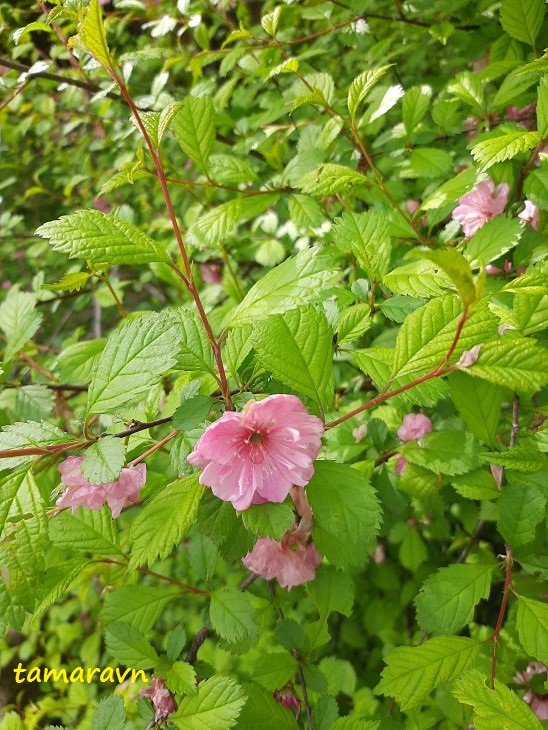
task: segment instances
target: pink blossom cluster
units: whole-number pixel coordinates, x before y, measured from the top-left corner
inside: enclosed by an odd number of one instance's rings
[[[283,502],[288,495],[292,485],[305,486],[313,475],[313,463],[319,452],[324,426],[320,419],[310,414],[296,395],[275,394],[259,402],[252,400],[247,403],[241,413],[226,411],[220,419],[209,426],[196,444],[194,450],[187,458],[190,464],[201,468],[200,483],[211,488],[214,494],[222,500],[231,502],[237,510],[245,510],[252,504],[268,502]]]
[[[140,464],[131,468],[122,468],[118,481],[96,485],[91,484],[81,473],[81,468],[84,457],[70,456],[57,467],[61,474],[61,481],[66,488],[62,496],[58,499],[56,504],[61,507],[71,507],[73,514],[79,506],[94,510],[100,510],[106,502],[110,507],[114,518],[119,516],[123,508],[132,503],[138,502],[140,498],[140,491],[146,480],[146,465]]]
[[[545,721],[548,720],[548,695],[537,695],[529,686],[536,675],[545,675],[548,680],[548,666],[540,662],[531,662],[524,671],[515,675],[514,680],[517,684],[523,685],[529,687],[522,698],[530,707],[539,720]]]
[[[276,578],[281,587],[289,589],[295,586],[314,580],[316,568],[322,561],[322,557],[312,543],[307,544],[297,543],[290,545],[288,540],[277,541],[271,538],[259,538],[253,548],[242,560],[243,564],[251,571],[267,581]]]
[[[152,679],[151,686],[140,690],[139,695],[145,698],[151,699],[155,712],[155,723],[158,724],[163,722],[177,709],[177,705],[170,692],[167,688],[164,680],[155,676]]]
[[[493,180],[489,179],[479,183],[474,190],[459,198],[459,205],[452,211],[452,218],[460,222],[466,238],[470,238],[489,220],[503,212],[507,204],[510,189],[508,183],[501,183],[495,187]]]
[[[398,437],[404,442],[421,439],[424,435],[432,432],[432,424],[430,419],[426,416],[422,414],[415,414],[411,413],[404,416],[402,424],[397,432]],[[408,462],[402,454],[397,454],[395,469],[400,476],[404,471]]]

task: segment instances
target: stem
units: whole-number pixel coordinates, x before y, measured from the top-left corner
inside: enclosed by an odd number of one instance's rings
[[[491,689],[494,689],[497,661],[497,655],[498,641],[504,618],[506,610],[507,602],[509,593],[512,587],[511,583],[512,575],[512,553],[509,547],[505,546],[506,553],[505,558],[506,567],[505,580],[503,592],[503,596],[495,628],[493,633],[489,640],[492,644],[491,677]]]
[[[110,292],[114,299],[119,313],[122,318],[127,318],[127,313],[121,301],[115,291],[107,275],[105,274],[97,277],[106,284]]]
[[[209,596],[210,592],[197,589],[182,582],[151,570],[145,567],[140,567],[136,569],[143,575],[150,576],[168,583],[184,590],[185,592],[197,595],[204,595]],[[105,558],[103,559],[99,559],[93,562],[103,563],[115,565],[126,568],[128,564],[111,558]]]
[[[174,437],[178,432],[177,430],[172,430],[168,435],[161,440],[155,444],[149,449],[139,456],[130,462],[126,465],[131,468],[148,457],[150,455],[158,450]]]
[[[138,432],[160,425],[170,422],[173,416],[169,416],[148,422],[142,422],[134,420],[130,422],[130,426],[126,430],[113,434],[103,434],[106,435],[112,435],[118,438],[124,438]]]
[[[53,455],[70,450],[77,450],[90,445],[89,441],[83,440],[68,442],[60,444],[56,444],[39,447],[31,447],[7,450],[0,450],[0,459],[5,458],[9,458],[23,456],[34,456],[32,455],[43,456]]]

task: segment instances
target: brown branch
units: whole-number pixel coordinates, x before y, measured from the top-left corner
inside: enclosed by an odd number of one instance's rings
[[[504,587],[502,600],[495,628],[489,640],[492,645],[491,676],[491,689],[494,689],[495,678],[496,674],[498,641],[505,615],[508,597],[509,593],[512,588],[511,579],[512,581],[512,553],[510,548],[506,545],[506,552],[505,559],[506,567]]]

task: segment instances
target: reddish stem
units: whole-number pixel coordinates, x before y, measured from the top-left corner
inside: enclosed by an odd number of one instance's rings
[[[489,640],[492,644],[491,679],[491,689],[494,689],[496,672],[498,640],[504,619],[509,593],[512,588],[511,582],[512,576],[512,553],[510,548],[506,545],[506,555],[505,559],[506,567],[505,580],[502,600],[495,628],[492,635]]]

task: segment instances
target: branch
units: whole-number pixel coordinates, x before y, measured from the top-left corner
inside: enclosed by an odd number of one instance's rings
[[[510,548],[506,546],[505,562],[506,566],[505,580],[502,600],[495,628],[492,635],[489,640],[492,644],[491,679],[491,689],[494,689],[494,685],[496,673],[498,641],[504,618],[506,610],[507,602],[509,593],[512,587],[511,581],[512,577],[512,553]]]

